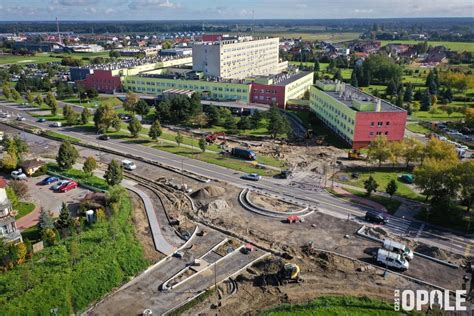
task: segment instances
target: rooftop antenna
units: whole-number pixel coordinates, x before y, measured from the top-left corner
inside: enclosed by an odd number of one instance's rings
[[[56,18],[57,30],[59,43],[62,44],[62,41],[60,32],[59,27],[59,22],[57,16]]]

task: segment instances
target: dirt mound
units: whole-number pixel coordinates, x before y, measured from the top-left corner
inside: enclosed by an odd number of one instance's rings
[[[425,245],[420,245],[414,250],[417,252],[436,258],[442,260],[449,260],[450,258],[447,253],[443,250],[437,247]]]
[[[382,240],[386,239],[389,235],[387,231],[380,227],[372,227],[366,230],[366,234],[372,237],[378,238],[378,239]]]
[[[198,213],[200,216],[209,218],[213,219],[219,217],[221,214],[221,212],[226,210],[230,208],[230,205],[224,200],[214,200],[201,208]]]
[[[197,199],[207,199],[221,196],[225,193],[225,189],[221,187],[211,185],[203,188],[191,194],[191,197]]]

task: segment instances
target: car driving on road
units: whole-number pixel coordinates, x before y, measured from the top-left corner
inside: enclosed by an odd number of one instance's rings
[[[368,211],[365,216],[365,219],[370,222],[372,222],[383,225],[388,223],[389,221],[388,217],[384,214],[380,212],[370,211]]]
[[[247,174],[242,176],[241,178],[246,180],[257,181],[261,180],[262,177],[260,175],[253,173],[249,174]]]
[[[127,160],[123,160],[122,163],[124,169],[131,171],[136,169],[136,166],[134,162]]]
[[[110,136],[105,134],[101,135],[98,137],[98,139],[103,140],[109,140],[110,138]]]

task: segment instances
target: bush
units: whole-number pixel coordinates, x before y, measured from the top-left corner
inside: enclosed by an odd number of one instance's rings
[[[48,166],[46,165],[44,165],[42,166],[32,174],[32,177],[37,177],[42,176],[46,174],[47,174],[48,170]]]

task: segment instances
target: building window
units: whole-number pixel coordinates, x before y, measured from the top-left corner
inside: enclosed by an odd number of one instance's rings
[[[388,122],[387,120],[386,125],[389,126],[390,124],[389,120]]]
[[[376,122],[371,122],[370,126],[373,127],[375,123]]]
[[[378,122],[378,126],[380,127],[383,126],[383,122]]]
[[[388,135],[388,131],[387,132],[386,130],[385,135]]]

